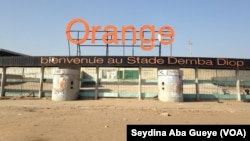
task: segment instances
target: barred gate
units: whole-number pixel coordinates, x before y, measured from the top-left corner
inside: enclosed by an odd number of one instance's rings
[[[96,92],[96,87],[98,90],[98,96],[96,97],[136,97],[138,93],[139,86],[138,83],[139,83],[138,74],[139,73],[138,68],[133,68],[111,67],[101,67],[97,69],[94,67],[88,67],[86,68],[81,68],[82,75],[81,78],[81,84],[80,93],[81,97],[94,97],[94,96]]]
[[[142,98],[156,98],[158,95],[158,83],[157,68],[141,68],[141,92]]]
[[[36,97],[39,95],[39,91],[41,86],[41,79],[40,81],[42,71],[40,70],[43,68],[37,67],[9,67],[7,68],[6,69],[6,80],[5,84],[4,89],[5,96],[32,96]],[[42,81],[42,84],[43,96],[49,96],[51,95],[52,85],[52,69],[54,68],[45,68],[44,73],[44,77]],[[2,70],[1,73],[2,75]]]
[[[157,68],[145,67],[81,67],[81,75],[79,79],[80,83],[80,98],[92,98],[105,97],[120,98],[124,97],[131,98],[155,98],[158,96],[157,75]],[[199,100],[222,99],[238,99],[238,95],[240,94],[241,100],[250,100],[250,96],[249,92],[250,88],[250,70],[211,69],[181,68],[180,68],[183,72],[183,88],[184,100]],[[1,89],[5,95],[1,96],[23,96],[46,97],[50,97],[52,92],[52,83],[53,77],[52,70],[57,67],[47,67],[43,68],[39,67],[7,67],[6,70],[0,67],[1,79],[1,84],[3,81],[3,74],[6,80],[5,85],[1,85]]]
[[[17,96],[15,95],[24,96],[34,96],[38,94],[40,85],[40,68],[36,68],[18,67],[8,67],[6,70],[5,96]]]
[[[187,99],[197,99],[197,94],[200,100],[201,99],[207,100],[212,99],[237,99],[237,96],[239,92],[242,100],[246,100],[250,99],[249,91],[250,89],[250,71],[248,70],[239,70],[238,73],[238,77],[240,78],[237,78],[237,71],[235,70],[221,69],[197,69],[197,74],[195,73],[195,69],[193,68],[182,68],[183,72],[184,72],[183,79],[183,88],[184,98]],[[239,85],[237,88],[237,79],[239,81]]]

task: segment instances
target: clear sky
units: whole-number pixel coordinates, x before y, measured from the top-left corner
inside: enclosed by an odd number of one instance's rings
[[[175,39],[172,45],[172,55],[184,57],[190,56],[197,57],[216,57],[239,58],[250,58],[250,0],[0,0],[0,48],[35,56],[66,56],[69,54],[68,47],[68,42],[66,38],[65,29],[69,21],[75,18],[81,18],[87,21],[90,26],[95,25],[99,25],[103,26],[110,25],[114,25],[120,28],[127,25],[133,25],[138,28],[146,24],[153,25],[158,28],[164,25],[173,27],[175,34]],[[105,55],[104,50],[97,48],[84,48],[82,51],[84,55]],[[142,55],[152,56],[159,55],[154,51],[148,52],[142,51],[138,51],[135,55],[141,56]],[[170,46],[163,46],[162,55],[167,57],[170,53]],[[71,44],[71,55],[76,55],[75,45]],[[121,54],[122,48],[111,53],[112,55]],[[189,40],[192,40],[192,46],[189,45]],[[128,50],[126,55],[131,55]]]

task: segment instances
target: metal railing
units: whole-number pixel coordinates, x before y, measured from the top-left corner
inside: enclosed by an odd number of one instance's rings
[[[81,67],[81,75],[79,78],[80,83],[79,90],[79,94],[81,98],[115,97],[120,98],[124,97],[131,98],[155,98],[158,96],[157,75],[157,68],[141,67]],[[244,100],[250,100],[250,96],[249,92],[250,88],[250,70],[240,70],[218,69],[207,69],[185,68],[180,68],[183,72],[183,88],[184,100],[202,100],[221,99]],[[53,77],[52,70],[56,67],[0,67],[1,79],[1,97],[8,96],[31,96],[39,98],[46,97],[50,97],[52,93]]]

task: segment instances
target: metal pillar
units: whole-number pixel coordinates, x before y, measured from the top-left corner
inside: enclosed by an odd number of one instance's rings
[[[159,56],[161,56],[161,43],[159,43]]]

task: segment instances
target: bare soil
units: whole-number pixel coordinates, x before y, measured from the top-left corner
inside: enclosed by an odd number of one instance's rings
[[[129,124],[191,124],[250,124],[250,102],[232,101],[218,101],[196,102],[162,102],[156,99],[145,99],[141,100],[135,99],[108,98],[104,99],[92,100],[85,99],[72,101],[52,101],[47,98],[40,99],[32,98],[21,98],[14,97],[10,98],[1,98],[0,103],[0,141],[88,141],[126,141],[126,126]]]

